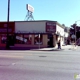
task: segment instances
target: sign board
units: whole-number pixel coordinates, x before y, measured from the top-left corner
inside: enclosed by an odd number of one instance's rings
[[[46,22],[46,32],[53,32],[51,33],[56,32],[56,23],[52,22]]]
[[[0,33],[2,34],[7,33],[7,22],[0,22]],[[15,29],[15,22],[9,22],[8,31],[8,33],[14,33]]]
[[[27,10],[31,12],[34,12],[34,9],[31,5],[27,4]]]

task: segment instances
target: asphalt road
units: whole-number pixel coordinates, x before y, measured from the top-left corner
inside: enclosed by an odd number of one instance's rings
[[[75,80],[74,78],[74,74],[80,74],[80,51],[78,50],[65,50],[63,51],[0,51],[0,80]]]

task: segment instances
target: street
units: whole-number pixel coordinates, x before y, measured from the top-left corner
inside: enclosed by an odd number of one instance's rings
[[[80,74],[80,51],[79,49],[77,50],[71,50],[55,51],[25,51],[27,50],[21,51],[13,51],[15,50],[11,51],[5,50],[6,51],[2,50],[0,52],[0,80],[75,80],[74,77],[75,74]],[[79,78],[78,80],[80,80]]]

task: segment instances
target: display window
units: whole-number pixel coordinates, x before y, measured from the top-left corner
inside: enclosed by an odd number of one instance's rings
[[[42,34],[38,34],[40,35],[34,35],[34,44],[37,45],[38,44],[42,44],[43,40],[42,42],[43,37]]]
[[[20,34],[16,35],[16,44],[26,44],[30,45],[32,41],[32,35],[23,35]]]
[[[1,42],[2,44],[6,44],[7,40],[7,35],[6,34],[2,34],[1,37]]]

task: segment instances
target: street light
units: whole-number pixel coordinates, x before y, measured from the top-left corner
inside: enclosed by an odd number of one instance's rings
[[[6,49],[9,49],[9,45],[8,34],[9,36],[8,32],[9,22],[9,18],[10,6],[10,0],[8,0],[8,9],[7,20],[7,38]]]
[[[75,24],[75,45],[76,47],[76,26]],[[75,22],[75,23],[76,25],[78,21],[80,21],[80,20],[78,20],[76,21]]]

